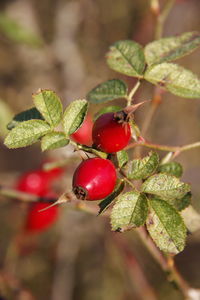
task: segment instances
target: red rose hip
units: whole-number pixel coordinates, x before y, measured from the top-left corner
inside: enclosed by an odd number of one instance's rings
[[[88,115],[87,115],[82,124],[80,128],[79,128],[72,134],[69,136],[71,137],[73,141],[77,142],[77,143],[89,146],[93,145],[92,144],[92,131],[93,123],[92,118]]]
[[[93,142],[97,149],[98,149],[107,153],[114,153],[119,151],[126,147],[130,139],[131,133],[130,125],[125,121],[121,120],[116,114],[116,113],[109,112],[109,113],[102,114],[95,122],[93,128],[92,134]],[[123,117],[123,113],[122,111],[122,115]]]
[[[110,194],[113,190],[115,186],[116,182],[116,171],[114,166],[110,160],[99,158],[91,158],[84,161],[79,165],[74,174],[73,179],[73,191],[78,199],[87,200],[99,200],[104,198]]]

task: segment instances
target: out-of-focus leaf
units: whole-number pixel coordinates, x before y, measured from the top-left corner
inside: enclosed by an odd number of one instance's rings
[[[189,206],[181,212],[181,216],[182,216],[186,226],[188,230],[192,233],[198,230],[200,230],[200,215],[191,205]]]
[[[64,131],[66,135],[67,136],[68,136],[74,132],[80,127],[83,122],[87,112],[88,106],[88,102],[85,100],[75,100],[69,104],[64,113],[63,120]]]
[[[163,62],[167,62],[178,59],[179,58],[190,53],[196,49],[200,44],[200,33],[196,32],[188,32],[179,36],[163,38],[152,42],[147,45],[144,50],[145,54],[146,62],[147,60],[148,65],[159,64]]]
[[[143,77],[143,73],[145,68],[145,59],[142,47],[137,43],[133,41],[129,40],[123,40],[117,42],[111,46],[109,51],[106,56],[107,60],[107,62],[110,68],[120,73],[130,76],[141,78]]]
[[[41,90],[37,93],[33,95],[33,100],[35,105],[38,110],[49,124],[54,127],[56,126],[61,122],[62,118],[62,105],[60,100],[56,93],[50,90]]]
[[[146,193],[155,195],[163,199],[164,200],[172,200],[176,198],[179,199],[183,197],[186,193],[190,191],[190,186],[187,184],[180,181],[177,177],[167,174],[159,173],[161,174],[156,174],[148,178],[142,185],[141,190]]]
[[[44,120],[44,119],[38,110],[34,107],[32,108],[27,110],[19,113],[16,115],[14,117],[11,122],[10,121],[7,125],[7,129],[10,130],[17,126],[20,122],[26,121],[34,119],[37,119]]]
[[[38,120],[30,120],[22,122],[21,123],[10,131],[5,140],[4,143],[8,148],[16,148],[25,147],[34,143],[41,137],[51,131],[50,125],[45,122],[46,121]]]
[[[149,155],[141,159],[135,159],[131,161],[129,161],[127,165],[125,170],[128,178],[137,180],[138,179],[144,179],[153,174],[156,169],[157,169],[159,162],[159,158],[157,153],[155,152],[150,152]]]
[[[116,185],[113,192],[108,196],[104,199],[98,204],[100,208],[98,215],[99,215],[107,209],[113,202],[119,194],[123,191],[124,187],[125,186],[124,181],[118,181]]]
[[[100,84],[93,89],[87,94],[86,98],[89,102],[97,104],[116,99],[126,97],[128,89],[126,83],[121,80],[117,79],[111,79],[113,80],[109,80]]]
[[[42,151],[49,150],[51,150],[59,148],[66,146],[69,142],[68,138],[67,140],[65,134],[61,132],[52,132],[48,134],[47,134],[43,137],[41,141],[41,145]]]
[[[147,199],[145,195],[135,191],[131,191],[133,192],[128,192],[119,196],[112,210],[111,215],[111,220],[112,230],[116,231],[117,230],[122,230],[130,227],[138,227],[144,224],[145,221],[147,217],[148,207],[147,203]]]
[[[41,47],[43,44],[43,42],[41,38],[37,35],[30,31],[26,28],[6,15],[2,13],[0,13],[0,29],[9,39],[13,41],[21,44],[25,44],[34,47]]]
[[[179,213],[169,204],[166,201],[158,199],[152,199],[148,201],[149,203],[149,214],[146,221],[147,229],[150,235],[156,244],[162,251],[173,254],[176,254],[180,252],[184,249],[186,236],[186,228],[182,219]]]
[[[190,71],[178,65],[171,63],[162,63],[157,65],[156,65],[147,69],[144,76],[146,80],[156,85],[159,85],[164,88],[171,93],[181,97],[190,98],[200,98],[200,81],[197,76]]]

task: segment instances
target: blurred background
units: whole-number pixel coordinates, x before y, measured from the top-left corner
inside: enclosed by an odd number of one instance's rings
[[[121,39],[132,39],[144,45],[153,39],[155,20],[152,14],[147,0],[64,0],[0,0],[0,133],[1,137],[0,156],[0,186],[13,187],[19,175],[27,171],[38,168],[42,161],[70,157],[74,157],[72,150],[68,148],[42,154],[38,145],[16,150],[8,150],[3,144],[7,122],[17,113],[33,106],[31,95],[40,88],[54,90],[60,97],[64,106],[76,99],[84,98],[88,91],[98,84],[108,79],[119,78],[126,80],[130,87],[134,84],[134,80],[111,71],[106,65],[105,54],[112,43]],[[166,281],[166,276],[145,248],[134,231],[121,234],[111,233],[109,219],[102,217],[96,217],[80,211],[74,211],[66,205],[59,206],[59,217],[56,224],[41,234],[34,234],[26,237],[23,241],[23,251],[16,253],[16,240],[22,227],[27,207],[25,203],[1,197],[0,205],[0,299],[36,300],[119,300],[184,299],[176,287]],[[185,99],[166,93],[148,129],[146,138],[156,143],[174,145],[183,145],[200,140],[200,103],[198,99]],[[176,35],[188,31],[200,30],[200,0],[178,0],[175,4],[164,26],[164,36]],[[184,278],[195,288],[200,288],[200,236],[197,230],[193,235],[189,235],[186,249],[176,257],[177,266]],[[184,167],[183,181],[192,183],[193,205],[200,212],[200,162],[199,149],[182,153],[177,159]],[[71,188],[71,180],[76,163],[71,158],[62,178],[54,182],[54,189],[60,193]],[[192,55],[185,57],[178,62],[200,76],[199,60],[200,50],[196,50]],[[153,89],[150,84],[144,83],[136,95],[136,101],[151,100]],[[140,128],[150,107],[146,105],[137,111],[135,118]],[[100,109],[102,105],[94,105],[90,107],[92,115]],[[114,103],[124,105],[123,99]],[[161,5],[167,1],[161,0]]]

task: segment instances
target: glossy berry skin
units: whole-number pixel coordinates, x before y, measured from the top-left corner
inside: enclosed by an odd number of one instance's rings
[[[84,161],[79,165],[74,174],[73,179],[73,190],[75,194],[78,199],[87,200],[99,200],[104,198],[110,194],[113,190],[115,186],[116,182],[116,171],[114,166],[110,160],[99,158],[91,158]]]
[[[72,140],[80,144],[87,145],[87,146],[91,146],[92,144],[92,133],[93,123],[92,118],[88,115],[87,115],[82,124],[81,127],[72,134],[70,136]]]
[[[126,147],[129,141],[131,136],[131,132],[130,125],[126,122],[122,122],[120,123],[115,117],[114,113],[111,112],[100,115],[99,117],[95,122],[93,128],[92,134],[93,140],[93,142],[96,148],[104,152],[109,153],[114,153],[119,151]]]
[[[50,206],[50,203],[42,203],[37,202],[32,204],[31,205],[28,212],[25,223],[25,231],[29,233],[38,233],[43,231],[50,227],[56,220],[58,216],[58,207],[56,206],[51,207],[44,211],[39,211]]]
[[[45,172],[41,170],[37,170],[29,172],[23,174],[19,179],[17,183],[16,188],[17,190],[31,194],[37,195],[38,196],[42,196],[47,193],[48,189],[48,185],[49,181],[46,172]]]

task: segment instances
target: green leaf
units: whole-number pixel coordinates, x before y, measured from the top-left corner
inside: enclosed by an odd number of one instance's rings
[[[111,220],[112,230],[116,231],[123,231],[123,229],[131,228],[134,227],[138,227],[144,224],[145,221],[147,217],[148,207],[147,203],[147,199],[145,195],[140,193],[136,191],[132,191],[119,196],[112,210],[111,215]]]
[[[25,44],[34,47],[41,47],[43,44],[43,42],[40,37],[35,34],[27,29],[26,27],[21,25],[9,17],[2,13],[0,15],[0,29],[9,39],[13,41],[21,44]]]
[[[7,125],[8,130],[10,130],[17,126],[19,123],[25,121],[33,119],[37,119],[44,120],[44,119],[38,110],[34,107],[32,108],[27,110],[19,113],[16,115],[14,117],[11,122],[10,121]]]
[[[122,151],[118,151],[116,154],[117,159],[119,168],[122,168],[128,161],[128,155],[126,151],[124,150],[120,150]]]
[[[51,131],[51,129],[49,125],[44,121],[40,120],[30,120],[22,122],[21,123],[10,131],[5,140],[4,144],[10,149],[15,148],[25,147],[34,143],[41,137]]]
[[[37,93],[33,95],[33,100],[36,107],[42,115],[47,122],[53,127],[57,126],[61,121],[62,119],[62,105],[60,100],[56,93],[50,90],[41,90]]]
[[[155,152],[150,152],[149,155],[141,159],[135,159],[129,162],[126,167],[125,171],[129,179],[133,179],[137,180],[140,179],[144,179],[148,177],[154,173],[158,166],[159,162],[159,158],[157,153]]]
[[[123,108],[119,106],[106,106],[108,107],[104,107],[95,114],[94,121],[96,121],[98,117],[102,115],[103,114],[110,112],[117,112],[122,110]]]
[[[77,144],[77,148],[80,150],[82,150],[86,152],[94,154],[94,155],[99,157],[102,158],[106,159],[108,155],[107,153],[103,152],[88,146],[80,144]]]
[[[108,52],[106,56],[107,58],[107,62],[110,68],[118,72],[126,75],[135,77],[142,78],[143,73],[145,68],[145,59],[142,47],[137,43],[133,41],[129,40],[123,40],[117,42],[110,47],[110,51]]]
[[[67,136],[67,137],[78,129],[81,125],[86,115],[88,107],[88,102],[85,100],[76,100],[69,104],[64,113],[63,120],[64,131]]]
[[[52,150],[58,148],[59,148],[66,146],[69,142],[68,138],[67,140],[65,134],[61,132],[51,132],[44,136],[41,141],[41,145],[42,151],[48,150]]]
[[[176,37],[169,37],[160,39],[152,42],[147,45],[144,50],[146,59],[148,65],[159,64],[163,62],[168,62],[182,57],[190,53],[197,48],[200,44],[200,34],[197,32],[188,32]]]
[[[157,196],[163,199],[164,200],[172,200],[176,198],[179,199],[183,197],[186,193],[190,191],[190,186],[187,184],[182,182],[176,177],[168,174],[164,174],[160,173],[161,174],[156,174],[150,177],[142,184],[141,189],[144,192],[148,194],[152,194]]]
[[[98,215],[99,215],[103,212],[109,207],[119,194],[123,191],[124,187],[125,186],[124,181],[118,181],[116,185],[113,192],[108,196],[105,198],[98,204],[100,208]]]
[[[182,176],[183,170],[183,169],[180,163],[176,162],[169,162],[164,164],[163,164],[158,167],[157,171],[160,173],[164,173],[168,174],[173,175],[179,178],[180,177]]]
[[[145,74],[145,79],[150,82],[156,85],[159,85],[164,88],[168,91],[175,95],[182,97],[189,98],[200,98],[200,81],[196,75],[195,75],[190,71],[182,67],[172,63],[161,63],[163,64],[156,65],[152,67],[148,68]]]
[[[13,114],[8,104],[7,104],[2,100],[0,98],[0,135],[3,139],[7,134],[8,133],[7,126],[8,122],[12,119]]]
[[[192,195],[191,192],[189,192],[185,194],[182,198],[178,199],[177,198],[173,199],[167,200],[168,203],[175,207],[176,210],[181,211],[187,207],[191,204],[191,199]]]
[[[186,228],[182,219],[179,213],[169,204],[163,200],[157,199],[150,199],[149,202],[149,209],[150,211],[146,223],[148,232],[156,244],[162,251],[173,254],[176,254],[180,252],[184,249],[186,236]]]
[[[126,97],[128,89],[126,84],[121,80],[117,79],[111,79],[113,80],[109,80],[100,84],[89,92],[86,97],[89,102],[97,104],[116,99]]]

